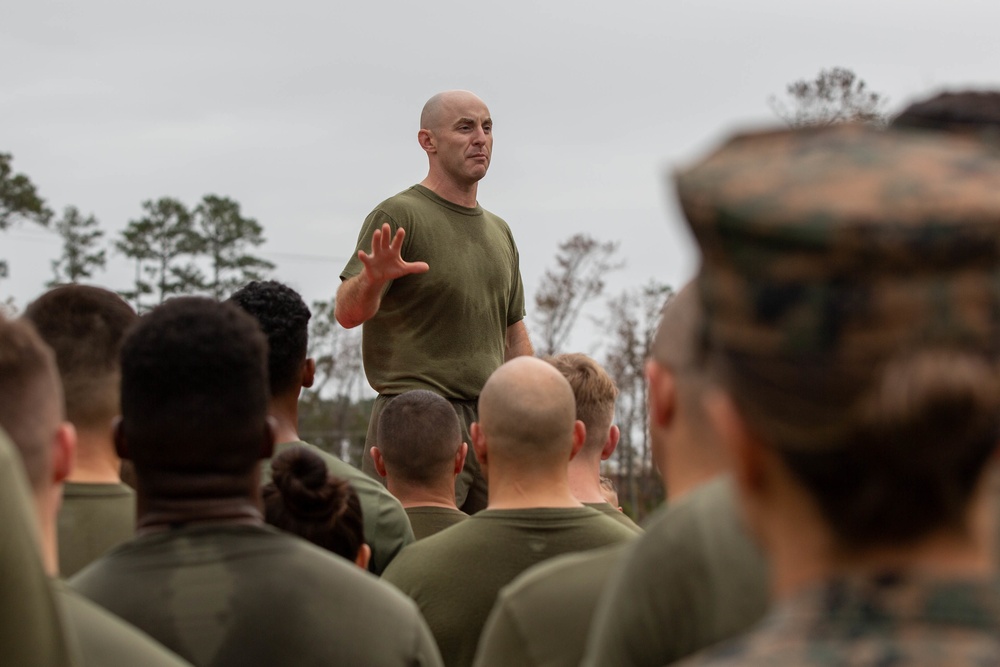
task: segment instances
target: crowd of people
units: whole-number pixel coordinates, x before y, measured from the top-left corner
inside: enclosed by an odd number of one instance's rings
[[[276,281],[252,281],[223,301],[193,296],[169,300],[140,317],[117,294],[97,286],[63,285],[41,294],[17,320],[0,318],[0,663],[19,666],[188,665],[207,667],[322,665],[489,667],[653,666],[671,664],[1000,665],[1000,581],[997,577],[996,466],[1000,416],[1000,93],[944,94],[908,108],[887,129],[848,125],[739,134],[674,176],[677,196],[702,255],[698,275],[665,304],[646,362],[649,432],[668,502],[640,527],[621,511],[601,469],[622,437],[615,423],[616,386],[600,364],[582,353],[536,358],[528,335],[517,248],[507,223],[478,205],[478,187],[493,157],[492,119],[482,99],[462,90],[433,96],[422,110],[418,140],[430,163],[425,180],[378,205],[365,222],[337,294],[336,319],[345,327],[362,325],[365,373],[376,392],[362,471],[298,437],[298,396],[314,382],[315,363],[308,355],[309,309],[294,290]]]

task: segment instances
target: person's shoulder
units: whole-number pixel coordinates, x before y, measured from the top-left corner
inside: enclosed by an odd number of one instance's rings
[[[152,667],[186,667],[188,663],[168,650],[144,633],[79,594],[63,582],[54,581],[54,590],[69,632],[79,648],[83,665],[140,665]]]
[[[502,589],[501,596],[508,599],[522,601],[529,604],[535,599],[547,601],[551,599],[552,591],[559,591],[591,581],[603,582],[611,572],[613,566],[625,552],[628,547],[627,543],[618,543],[582,552],[575,552],[557,556],[531,567]]]
[[[420,191],[418,185],[413,185],[385,199],[372,209],[372,214],[379,213],[388,216],[397,222],[407,220],[416,208],[424,207],[431,203]]]

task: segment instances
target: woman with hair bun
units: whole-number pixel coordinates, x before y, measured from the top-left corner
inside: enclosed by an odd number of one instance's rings
[[[303,447],[292,447],[272,459],[272,481],[263,487],[262,494],[266,521],[273,526],[302,537],[321,547],[353,562],[363,569],[367,568],[372,549],[365,542],[362,511],[357,494],[349,482],[329,474],[326,464],[319,456]]]

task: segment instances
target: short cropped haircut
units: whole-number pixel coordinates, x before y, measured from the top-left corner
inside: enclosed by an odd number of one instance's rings
[[[353,487],[347,480],[330,475],[327,466],[318,455],[304,447],[295,446],[272,458],[272,480],[262,490],[266,522],[283,530],[300,536],[321,547],[354,562],[361,547],[365,542],[363,515],[359,499]]]
[[[424,390],[413,390],[401,394],[389,401],[379,416],[377,444],[390,473],[412,483],[425,483],[432,482],[451,469],[456,454],[462,443],[461,427],[456,411],[448,401],[435,393]]]
[[[587,449],[603,447],[607,434],[613,420],[618,389],[613,380],[597,362],[584,354],[568,353],[546,358],[545,360],[557,369],[567,380],[573,390],[576,403],[576,417],[585,424],[587,431]]]
[[[234,293],[229,300],[254,317],[268,340],[269,349],[268,362],[271,396],[280,396],[299,389],[302,365],[307,356],[308,338],[308,326],[311,316],[310,310],[297,292],[284,284],[274,281],[253,281]]]
[[[267,343],[255,320],[236,306],[200,297],[182,297],[169,300],[145,315],[126,338],[122,352],[122,429],[142,487],[144,474],[236,476],[250,474],[259,459],[266,426],[268,404],[266,358]]]
[[[119,359],[122,342],[127,331],[138,318],[134,310],[116,293],[97,287],[73,284],[53,288],[31,303],[24,312],[24,317],[33,323],[42,338],[55,354],[63,388],[67,418],[80,428],[110,430],[112,419],[120,413],[120,370]]]
[[[0,425],[11,438],[20,454],[30,483],[35,490],[42,489],[50,474],[52,440],[63,418],[62,398],[54,356],[38,335],[31,323],[23,320],[8,321],[0,317]]]
[[[1000,388],[995,359],[962,349],[930,349],[901,351],[885,362],[875,380],[843,415],[840,424],[848,429],[844,440],[830,445],[817,427],[816,443],[803,437],[797,442],[779,441],[775,435],[789,419],[783,406],[774,404],[772,394],[760,391],[761,360],[727,358],[723,372],[727,388],[752,431],[763,437],[810,492],[843,548],[855,550],[880,546],[909,546],[938,530],[966,533],[966,510],[986,464],[996,450],[1000,425]],[[819,404],[825,397],[816,394],[807,398]],[[808,413],[798,420],[810,420]]]

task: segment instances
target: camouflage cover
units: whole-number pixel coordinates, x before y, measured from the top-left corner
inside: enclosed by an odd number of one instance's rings
[[[1000,664],[1000,586],[995,578],[955,580],[937,580],[891,574],[836,578],[800,593],[774,608],[752,634],[729,642],[682,663],[686,667],[693,665],[890,665],[980,666]]]
[[[713,343],[740,353],[797,360],[833,356],[840,363],[865,364],[903,346],[939,343],[995,347],[1000,319],[1000,152],[970,138],[904,130],[881,131],[859,126],[839,126],[819,129],[778,131],[737,136],[707,158],[676,176],[677,193],[704,256],[699,282]]]

